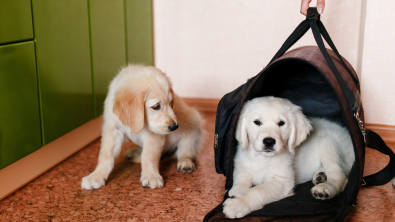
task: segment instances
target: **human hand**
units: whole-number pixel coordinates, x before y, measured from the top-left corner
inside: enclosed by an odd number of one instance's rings
[[[301,3],[301,8],[300,13],[304,15],[308,14],[307,13],[307,11],[312,0],[302,0]],[[319,14],[322,14],[324,12],[325,4],[325,0],[317,0],[317,9]]]

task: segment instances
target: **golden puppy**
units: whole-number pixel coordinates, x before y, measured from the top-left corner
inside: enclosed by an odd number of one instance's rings
[[[105,185],[105,181],[113,168],[114,164],[114,159],[120,152],[123,141],[127,138],[142,147],[141,159],[142,169],[140,181],[144,187],[157,188],[163,187],[163,180],[159,172],[159,164],[162,153],[174,152],[178,159],[178,170],[185,172],[192,172],[194,168],[193,160],[199,151],[202,132],[203,121],[197,110],[189,107],[173,92],[171,83],[168,77],[157,68],[133,65],[129,66],[121,70],[111,83],[107,97],[105,101],[103,130],[101,147],[97,167],[91,174],[83,178],[81,186],[84,189],[95,189]]]

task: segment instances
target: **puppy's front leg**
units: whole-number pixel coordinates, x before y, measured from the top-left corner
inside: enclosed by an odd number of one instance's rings
[[[340,166],[336,163],[328,163],[324,161],[321,161],[326,164],[324,164],[324,169],[323,176],[321,177],[326,177],[328,181],[323,181],[323,183],[316,183],[316,184],[311,190],[312,195],[317,199],[319,199],[324,200],[333,198],[335,196],[344,190],[348,180],[346,176],[343,172]]]
[[[311,190],[312,195],[317,199],[323,200],[332,198],[338,194],[343,191],[348,181],[348,180],[342,169],[340,165],[341,160],[336,148],[331,141],[327,140],[322,142],[320,149],[320,160],[323,166],[323,174],[327,177],[327,181],[322,183],[316,184]]]
[[[234,181],[233,186],[231,190],[229,192],[229,196],[232,198],[236,197],[240,197],[246,193],[252,186],[252,177],[246,170],[240,169],[235,169],[234,172],[234,177],[233,175]]]
[[[147,135],[147,138],[144,144],[141,156],[141,161],[142,171],[140,180],[144,188],[145,187],[149,187],[153,189],[156,188],[163,188],[163,179],[159,172],[159,165],[161,156],[165,142],[165,138],[163,136],[151,133]]]
[[[195,170],[195,166],[192,160],[195,158],[199,150],[200,146],[201,132],[199,131],[195,131],[197,132],[190,132],[182,137],[182,138],[179,142],[178,147],[176,153],[178,161],[177,165],[177,169],[182,172],[191,172]]]
[[[101,147],[98,160],[98,164],[95,170],[91,174],[87,176],[82,179],[81,187],[84,189],[96,189],[101,187],[105,185],[105,181],[108,177],[114,166],[114,159],[120,152],[123,141],[123,134],[119,131],[118,131],[116,127],[112,125],[104,125],[102,135]]]
[[[293,180],[281,180],[271,179],[263,184],[258,186],[253,187],[246,192],[243,196],[236,198],[229,198],[224,202],[223,207],[224,205],[223,211],[225,215],[229,218],[239,218],[243,217],[253,211],[263,208],[265,205],[284,198],[292,195],[294,193],[292,191],[294,184]]]

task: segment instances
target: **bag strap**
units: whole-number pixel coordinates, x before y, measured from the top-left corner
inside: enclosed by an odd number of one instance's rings
[[[281,56],[291,47],[310,29],[310,25],[308,20],[307,19],[303,21],[302,21],[293,32],[287,39],[269,63],[270,64]]]
[[[385,168],[378,172],[374,174],[367,176],[366,176],[362,179],[366,182],[365,183],[364,185],[369,186],[380,186],[385,184],[391,181],[395,176],[395,155],[393,151],[388,147],[380,136],[374,132],[370,130],[366,130],[366,143],[367,147],[377,150],[382,153],[389,156],[390,160],[388,164]]]
[[[345,63],[342,57],[338,51],[332,40],[329,35],[329,34],[320,19],[320,16],[316,8],[312,7],[308,10],[306,17],[306,20],[302,21],[297,27],[294,31],[287,39],[283,44],[282,46],[271,60],[269,63],[270,64],[281,56],[291,47],[310,29],[310,25],[308,21],[310,19],[316,19],[317,21],[318,26],[320,34],[324,37],[325,40],[338,57],[342,64],[351,76],[353,79],[358,88],[360,87],[358,78],[356,78]]]
[[[294,31],[287,39],[269,63],[269,64],[281,56],[293,45],[309,30],[310,26],[309,22],[306,20],[302,21]],[[359,87],[359,81],[353,74],[345,63],[342,57],[334,44],[321,20],[318,19],[317,22],[320,33],[331,48],[335,53],[345,68],[352,77],[357,86]]]
[[[351,72],[338,52],[325,28],[320,20],[320,15],[315,7],[310,7],[307,12],[306,20],[302,21],[294,31],[287,39],[269,63],[270,64],[284,54],[295,43],[311,28],[313,32],[314,37],[319,48],[334,75],[339,83],[340,86],[346,97],[350,109],[353,109],[355,101],[356,101],[355,96],[341,76],[339,72],[334,64],[327,51],[323,42],[321,35],[321,33],[332,49],[339,58],[343,65],[352,77],[359,88],[359,82]],[[321,23],[323,25],[318,25]]]
[[[342,57],[339,53],[337,49],[329,35],[325,27],[321,21],[322,20],[318,20],[317,22],[318,28],[321,34],[325,40],[338,57],[342,64],[348,72],[353,79],[358,88],[360,87],[358,78],[354,76],[350,69],[348,67],[345,63]]]
[[[318,28],[316,19],[314,18],[308,18],[310,21],[310,26],[312,30],[314,37],[319,48],[325,59],[331,70],[338,82],[345,96],[349,106],[350,110],[352,110],[354,106],[356,99],[355,95],[353,93],[350,89],[347,84],[342,77],[340,73],[334,64],[326,49],[320,33]],[[315,18],[319,19],[319,15],[318,12],[317,12],[318,16]],[[309,10],[311,9],[310,7]],[[316,7],[315,10],[316,12]]]

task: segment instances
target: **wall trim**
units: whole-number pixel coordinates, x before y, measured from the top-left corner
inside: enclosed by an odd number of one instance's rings
[[[195,107],[198,111],[203,112],[216,112],[218,104],[220,100],[221,99],[205,98],[182,98],[187,105],[193,107]]]
[[[0,170],[0,177],[2,181],[0,184],[0,200],[1,200],[52,168],[78,151],[94,141],[100,137],[101,133],[103,119],[102,116],[90,121],[66,134],[27,156]]]
[[[367,123],[366,126],[366,128],[375,132],[381,136],[383,140],[387,143],[395,143],[395,126],[386,125],[378,124],[373,124]]]

